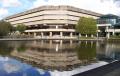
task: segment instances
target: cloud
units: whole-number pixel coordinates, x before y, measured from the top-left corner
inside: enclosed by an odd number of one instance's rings
[[[0,8],[0,19],[1,19],[9,14],[8,10],[4,8]]]
[[[31,7],[36,7],[44,5],[68,5],[73,6],[84,9],[89,10],[103,14],[109,14],[107,13],[115,14],[119,14],[120,10],[120,7],[117,7],[115,3],[114,4],[114,0],[89,0],[91,1],[85,0],[47,0],[49,1],[41,0],[37,0],[33,2],[33,6]]]
[[[2,18],[9,15],[17,13],[22,11],[29,10],[29,9],[45,5],[56,5],[54,6],[61,5],[68,5],[76,7],[83,9],[90,10],[94,12],[97,12],[102,14],[106,14],[111,13],[111,14],[120,15],[120,0],[88,0],[90,1],[86,0],[0,0],[0,18]]]
[[[115,4],[120,8],[120,0],[114,0]]]
[[[120,7],[120,0],[101,0],[101,2],[109,1],[107,2],[113,1],[113,2],[116,6]]]
[[[8,73],[13,73],[21,71],[20,70],[20,66],[16,65],[18,64],[7,63],[7,62],[3,64],[4,68],[3,67],[4,71],[6,71]]]
[[[2,3],[2,7],[17,7],[21,5],[21,2],[18,0],[0,0]]]
[[[50,0],[43,0],[47,2]]]

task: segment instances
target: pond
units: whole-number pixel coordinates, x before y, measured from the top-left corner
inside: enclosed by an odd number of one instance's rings
[[[50,76],[50,72],[49,71],[57,70],[62,71],[69,71],[74,69],[80,66],[84,66],[88,65],[92,63],[95,63],[99,61],[111,62],[115,60],[119,60],[120,58],[120,43],[111,42],[95,41],[81,41],[63,40],[39,40],[37,41],[0,41],[0,66],[1,64],[0,71],[0,76],[40,76]]]

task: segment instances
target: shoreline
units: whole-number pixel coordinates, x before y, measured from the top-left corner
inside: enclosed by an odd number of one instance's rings
[[[104,41],[104,39],[81,39],[69,38],[0,38],[0,41],[27,41],[40,40],[69,40],[82,41]]]

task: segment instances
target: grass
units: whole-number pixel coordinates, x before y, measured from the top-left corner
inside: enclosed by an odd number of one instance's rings
[[[111,36],[108,40],[108,41],[112,41],[116,42],[120,41],[120,36]]]
[[[97,39],[94,37],[83,37],[85,36],[78,38],[80,39]]]

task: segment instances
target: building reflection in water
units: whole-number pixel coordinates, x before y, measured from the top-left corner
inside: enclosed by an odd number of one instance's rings
[[[62,70],[70,70],[79,66],[82,65],[88,64],[94,61],[96,61],[96,43],[94,42],[79,42],[79,43],[75,41],[69,40],[70,41],[55,40],[51,41],[53,40],[42,40],[40,41],[35,41],[26,43],[25,47],[26,47],[25,51],[23,52],[18,51],[18,48],[17,48],[11,53],[11,57],[12,56],[21,60],[24,62],[26,62],[33,65],[34,66],[45,69],[49,70],[47,69],[55,70],[53,69]]]
[[[8,57],[17,58],[15,59],[20,60],[29,64],[31,64],[36,67],[38,67],[42,69],[47,69],[47,70],[51,69],[52,70],[56,69],[61,70],[70,70],[77,67],[81,65],[85,65],[90,63],[95,62],[98,60],[106,61],[110,62],[114,60],[120,60],[120,43],[110,42],[104,42],[84,41],[73,41],[68,40],[68,41],[57,40],[51,41],[53,40],[42,40],[40,41],[1,41],[0,48],[0,55],[4,57]]]
[[[103,42],[97,42],[97,53],[99,60],[110,61],[110,62],[114,60],[120,60],[120,43],[112,42],[105,42],[107,43]]]

